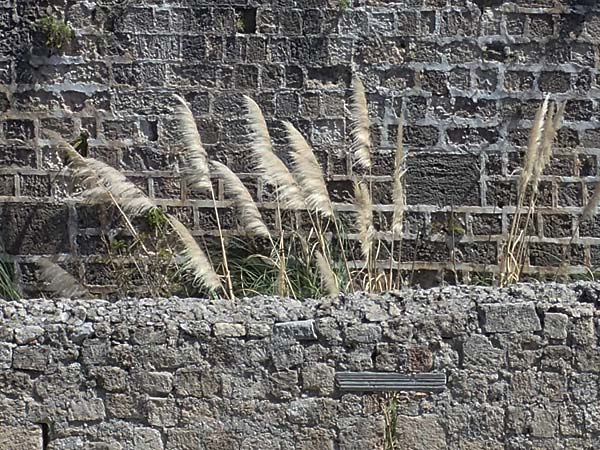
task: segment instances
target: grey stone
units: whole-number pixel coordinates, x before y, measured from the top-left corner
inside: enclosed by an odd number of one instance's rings
[[[535,309],[535,305],[531,302],[525,303],[515,303],[501,304],[481,305],[484,312],[484,328],[486,332],[490,333],[537,331],[541,330],[541,324]]]
[[[494,348],[491,342],[485,336],[479,335],[474,335],[465,339],[463,344],[464,362],[465,367],[480,370],[488,370],[494,367],[497,368],[501,368],[504,364],[505,353],[503,350]]]
[[[314,392],[319,395],[323,396],[327,396],[333,393],[335,381],[335,369],[325,364],[320,363],[304,368],[302,372],[302,382],[304,390]]]
[[[33,325],[34,326],[26,326],[17,328],[14,330],[14,334],[15,340],[17,344],[27,344],[40,338],[44,334],[44,330],[42,327]]]
[[[36,425],[12,426],[0,424],[0,448],[4,450],[43,450],[42,434],[42,430],[40,426]]]
[[[170,393],[173,387],[173,375],[167,372],[140,372],[134,378],[135,382],[138,384],[141,391],[154,395],[161,394],[165,395]]]
[[[314,324],[314,320],[301,320],[303,321],[298,321],[279,323],[274,324],[274,331],[277,335],[289,337],[301,341],[317,340],[317,336],[315,332]]]
[[[0,369],[7,369],[11,367],[12,363],[12,347],[8,344],[1,344],[0,342]]]
[[[370,324],[359,324],[351,326],[346,330],[345,335],[345,342],[351,345],[375,343],[378,342],[381,338],[382,331],[380,325]]]
[[[228,323],[216,323],[213,327],[215,336],[220,337],[241,337],[246,335],[246,330],[244,324]]]
[[[401,450],[443,450],[447,448],[445,431],[440,425],[436,416],[430,415],[426,415],[418,417],[402,416],[402,415],[397,418],[397,425],[396,432],[398,437],[397,441]]]
[[[558,313],[546,313],[544,316],[544,331],[546,335],[550,338],[555,339],[567,339],[567,334],[568,316],[564,314]]]
[[[164,448],[161,433],[157,430],[150,428],[140,428],[142,427],[134,429],[134,438],[133,442],[134,448],[137,448],[147,450],[163,450]]]
[[[41,372],[45,371],[48,365],[49,351],[48,347],[38,346],[28,347],[18,346],[13,351],[13,368],[18,369],[29,370]]]
[[[95,399],[81,399],[72,401],[69,406],[68,419],[74,421],[95,421],[104,419],[105,415],[105,408],[102,399],[97,398]]]

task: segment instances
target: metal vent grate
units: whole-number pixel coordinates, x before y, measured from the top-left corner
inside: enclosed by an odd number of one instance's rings
[[[438,392],[445,390],[446,384],[446,377],[445,373],[432,373],[404,374],[380,372],[336,372],[336,378],[339,386],[342,391],[351,392],[372,392],[397,391]]]

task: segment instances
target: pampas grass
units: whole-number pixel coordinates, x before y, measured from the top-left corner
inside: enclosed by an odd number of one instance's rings
[[[59,266],[47,259],[42,258],[37,263],[40,268],[39,273],[40,279],[46,283],[46,288],[52,292],[58,297],[76,299],[82,299],[90,297],[89,291],[78,282],[74,277]]]
[[[184,146],[184,158],[189,168],[184,171],[184,178],[188,187],[201,191],[209,190],[212,187],[209,174],[208,157],[202,143],[193,114],[184,99],[177,95],[173,97],[179,102],[175,109],[179,132],[182,138]]]
[[[104,162],[91,158],[84,158],[69,144],[62,139],[58,139],[60,146],[66,153],[70,161],[69,165],[76,175],[82,179],[81,183],[85,188],[84,195],[91,203],[102,203],[111,200],[121,208],[125,214],[132,216],[139,216],[157,207],[140,189],[117,170]]]
[[[373,207],[370,193],[366,184],[355,180],[354,187],[354,204],[356,208],[356,225],[358,230],[362,256],[368,266],[372,260],[372,253],[374,236],[373,217]]]
[[[328,295],[333,297],[339,295],[340,291],[339,290],[337,278],[331,268],[330,264],[320,251],[316,251],[315,254],[318,269],[320,274],[321,280],[321,284],[327,294]]]
[[[546,96],[542,105],[537,111],[535,116],[533,125],[529,135],[528,143],[523,166],[523,170],[519,179],[518,188],[519,196],[523,197],[525,193],[528,184],[533,174],[537,160],[539,156],[539,150],[542,140],[545,120],[548,109],[549,96]]]
[[[274,153],[272,148],[271,141],[266,122],[259,106],[249,96],[244,96],[248,112],[247,116],[252,132],[252,151],[257,161],[259,169],[265,182],[276,187],[277,197],[282,207],[292,209],[300,209],[305,206],[303,197],[300,189],[290,172],[283,162]]]
[[[294,164],[294,174],[298,180],[300,186],[308,209],[316,212],[324,217],[333,218],[334,214],[333,208],[324,178],[322,170],[310,146],[300,132],[290,122],[284,122],[287,132],[289,142],[292,148],[292,156]]]
[[[406,155],[405,157],[403,142],[403,118],[401,117],[398,126],[395,159],[395,163],[393,181],[393,216],[391,229],[394,235],[401,235],[403,230],[403,222],[406,205],[406,196],[404,186],[404,177],[405,171],[404,167]]]
[[[182,269],[188,271],[193,274],[194,282],[208,289],[212,292],[220,291],[225,292],[219,278],[210,261],[187,228],[181,222],[171,215],[168,215],[168,219],[171,226],[178,236],[183,246],[182,254],[183,260]]]
[[[368,108],[363,82],[358,78],[354,78],[352,82],[352,89],[353,89],[351,110],[352,120],[352,131],[351,129],[352,141],[351,150],[354,155],[355,164],[365,169],[370,170],[372,166],[371,155],[370,124],[368,113]]]
[[[222,177],[224,184],[226,193],[230,194],[234,199],[235,204],[240,212],[241,223],[247,235],[269,238],[270,234],[252,197],[248,190],[235,173],[234,173],[226,166],[219,162],[214,161],[210,163],[214,171]]]

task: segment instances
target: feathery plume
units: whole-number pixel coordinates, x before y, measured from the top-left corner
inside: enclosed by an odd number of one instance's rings
[[[374,236],[373,217],[373,208],[370,193],[367,185],[361,182],[355,181],[354,186],[355,197],[354,202],[357,209],[356,216],[356,223],[359,234],[359,238],[362,254],[367,263],[371,260],[372,249]]]
[[[93,158],[84,158],[68,143],[64,139],[55,137],[60,146],[66,153],[70,162],[70,166],[76,175],[80,177],[82,185],[86,188],[84,195],[89,201],[101,203],[113,199],[128,215],[138,216],[157,206],[136,186],[120,172],[108,164]]]
[[[189,167],[183,171],[184,179],[189,187],[200,191],[204,191],[211,188],[208,163],[208,156],[203,146],[201,138],[192,112],[184,99],[178,95],[173,96],[178,102],[175,111],[178,122],[178,129],[183,141],[185,147],[184,152],[184,159]]]
[[[523,167],[523,171],[519,179],[518,190],[521,196],[524,193],[533,173],[536,160],[539,154],[539,149],[542,139],[545,119],[548,108],[549,96],[546,96],[545,100],[537,111],[535,116],[533,125],[529,135],[528,144]]]
[[[316,257],[317,265],[320,275],[322,285],[325,289],[328,295],[332,297],[336,296],[340,293],[336,276],[332,270],[330,264],[320,251],[316,251],[315,255]]]
[[[285,164],[277,157],[273,151],[270,137],[265,119],[259,106],[249,96],[244,96],[248,112],[248,119],[252,132],[252,151],[258,163],[258,169],[262,172],[263,178],[266,182],[276,187],[279,200],[285,208],[300,209],[304,207],[304,202],[300,189]]]
[[[580,222],[590,219],[595,215],[598,204],[600,204],[600,182],[598,182],[595,187],[594,191],[592,195],[585,206],[581,216]]]
[[[167,215],[170,224],[179,237],[183,245],[182,255],[184,260],[183,265],[183,269],[191,272],[194,276],[194,282],[196,282],[212,291],[216,291],[223,288],[221,282],[218,276],[208,258],[189,231],[181,222],[171,215]]]
[[[287,132],[289,141],[292,148],[292,156],[294,163],[294,173],[302,190],[308,209],[313,210],[325,217],[333,217],[334,213],[332,205],[324,178],[322,170],[310,146],[300,132],[289,122],[284,122]]]
[[[404,169],[405,157],[406,159],[403,143],[403,117],[401,116],[398,126],[397,133],[397,137],[394,172],[393,201],[394,208],[392,222],[392,232],[396,235],[401,235],[403,228],[403,220],[406,207],[406,197],[403,178],[406,171]]]
[[[231,195],[234,199],[236,207],[240,210],[241,216],[241,222],[244,229],[249,235],[264,237],[269,237],[270,234],[252,197],[248,190],[235,173],[230,170],[227,166],[219,162],[213,161],[211,165],[215,172],[219,174],[223,179],[226,192]]]
[[[356,77],[352,82],[352,86],[353,90],[351,111],[352,117],[352,131],[351,129],[352,141],[351,150],[354,154],[355,159],[355,163],[365,169],[370,169],[372,165],[371,156],[370,125],[364,85],[360,79]]]
[[[76,299],[77,298],[89,298],[90,296],[89,291],[78,282],[74,277],[59,266],[47,259],[43,258],[36,263],[40,266],[39,275],[41,280],[47,283],[47,288],[59,297]]]
[[[548,108],[547,114],[545,119],[541,142],[538,151],[538,155],[534,167],[532,181],[533,191],[537,192],[540,180],[547,165],[551,161],[553,143],[556,136],[557,128],[555,128],[555,116],[556,112],[555,107],[552,103]]]

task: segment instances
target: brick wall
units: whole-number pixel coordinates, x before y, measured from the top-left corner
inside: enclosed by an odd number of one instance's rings
[[[351,191],[351,163],[342,155],[348,147],[349,82],[355,73],[366,83],[375,139],[374,193],[382,223],[389,219],[393,146],[399,113],[404,110],[408,153],[407,193],[409,204],[403,258],[420,269],[436,271],[449,266],[450,250],[443,230],[450,214],[467,231],[455,248],[457,268],[474,274],[495,270],[501,237],[509,226],[521,153],[534,112],[546,92],[555,100],[567,100],[565,124],[559,133],[555,156],[542,183],[541,209],[536,217],[530,264],[537,273],[552,272],[563,252],[571,255],[574,273],[600,262],[598,223],[585,223],[569,250],[566,246],[582,202],[598,178],[597,60],[599,56],[600,10],[590,1],[556,0],[429,0],[355,1],[343,9],[336,0],[208,1],[175,0],[62,2],[2,0],[0,4],[0,194],[1,238],[8,254],[15,257],[17,272],[24,284],[32,280],[31,262],[39,255],[63,255],[84,275],[101,247],[96,214],[72,201],[72,184],[59,172],[64,163],[46,132],[52,129],[73,140],[83,129],[90,133],[90,154],[120,168],[161,204],[182,216],[197,234],[209,230],[213,223],[206,201],[189,194],[179,178],[179,148],[174,138],[170,93],[179,92],[191,103],[210,157],[223,161],[240,174],[260,202],[268,197],[252,168],[240,93],[257,99],[269,121],[277,148],[284,152],[280,120],[289,118],[310,139],[325,169],[334,199],[346,199]],[[77,31],[75,39],[63,55],[49,54],[32,25],[53,4]],[[222,203],[225,227],[235,227],[228,204]]]

